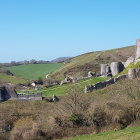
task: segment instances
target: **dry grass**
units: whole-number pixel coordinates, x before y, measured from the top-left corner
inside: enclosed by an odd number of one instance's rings
[[[140,83],[140,79],[130,80],[126,79],[104,89],[99,91],[86,94],[80,93],[78,89],[72,88],[69,95],[61,98],[60,102],[56,103],[48,103],[44,101],[27,102],[23,101],[10,101],[4,102],[0,104],[0,127],[3,132],[0,132],[1,137],[4,138],[19,139],[24,139],[23,136],[27,139],[31,137],[33,138],[48,139],[53,139],[67,137],[72,137],[78,135],[84,134],[104,132],[110,130],[117,130],[122,129],[128,126],[130,127],[135,126],[140,126],[137,122],[140,118],[140,88],[139,90]]]

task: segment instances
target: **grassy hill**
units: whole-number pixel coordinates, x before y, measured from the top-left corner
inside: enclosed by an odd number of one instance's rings
[[[140,127],[135,127],[133,128],[128,128],[123,130],[117,131],[111,131],[97,134],[93,134],[87,135],[79,136],[72,138],[67,138],[62,140],[139,140],[140,138],[140,132],[139,134],[140,130]]]
[[[12,76],[2,73],[0,73],[0,83],[6,83],[19,84],[23,84],[27,82],[27,81],[22,78],[16,77],[17,76]]]
[[[46,78],[45,77],[46,75],[52,72],[53,72],[58,69],[64,64],[62,63],[55,63],[53,64],[31,64],[23,65],[8,67],[8,68],[14,75],[27,79],[34,79],[32,80],[38,79],[38,77]]]
[[[97,52],[92,52],[81,55],[76,57],[72,59],[62,67],[58,70],[54,72],[54,73],[50,75],[50,78],[57,79],[55,80],[60,80],[64,79],[64,78],[67,74],[75,77],[86,76],[89,71],[94,71],[99,73],[100,71],[100,64],[109,63],[113,62],[114,61],[120,61],[125,62],[127,59],[129,57],[133,55],[134,55],[135,51],[135,46],[131,46],[123,48],[122,48],[110,50]]]

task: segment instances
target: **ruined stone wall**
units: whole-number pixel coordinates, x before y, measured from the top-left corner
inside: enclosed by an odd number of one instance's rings
[[[38,100],[42,100],[42,93],[34,93],[36,94],[26,95],[18,95],[18,100],[32,100],[33,101]]]
[[[30,95],[21,95],[17,94],[17,92],[13,89],[9,87],[0,87],[0,101],[13,100],[42,100],[42,93],[38,93]]]
[[[108,80],[104,81],[106,82],[101,82],[94,84],[90,84],[92,85],[85,86],[85,92],[84,90],[85,93],[92,92],[92,91],[104,88],[107,86],[114,84],[114,83],[119,81],[121,79],[127,78],[127,75],[122,75],[116,78],[112,78]]]

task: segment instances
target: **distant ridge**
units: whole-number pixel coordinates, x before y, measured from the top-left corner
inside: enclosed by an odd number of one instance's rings
[[[67,62],[71,59],[73,58],[71,57],[60,57],[58,58],[57,58],[51,61],[52,63],[56,63]]]

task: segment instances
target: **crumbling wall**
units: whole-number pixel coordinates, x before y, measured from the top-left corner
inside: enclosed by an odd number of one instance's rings
[[[34,93],[36,94],[24,95],[18,95],[18,100],[34,100],[32,101],[38,100],[42,100],[42,93]]]
[[[104,81],[106,82],[101,82],[94,84],[90,84],[92,85],[85,86],[85,90],[84,91],[85,93],[92,92],[92,91],[104,88],[107,86],[114,84],[114,83],[119,81],[121,79],[127,78],[127,75],[120,75],[122,76],[118,76],[117,78],[112,78],[108,80]]]

